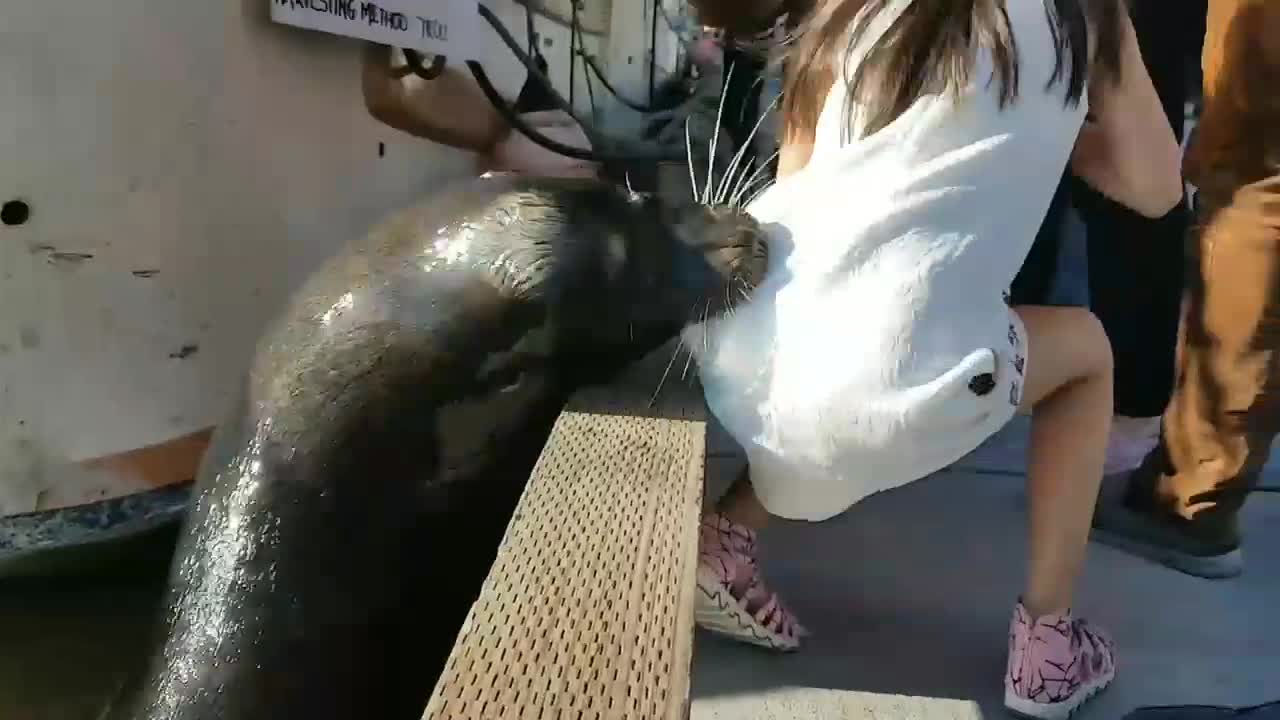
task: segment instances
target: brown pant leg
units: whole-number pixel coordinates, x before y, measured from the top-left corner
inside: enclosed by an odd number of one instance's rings
[[[1189,275],[1180,334],[1177,387],[1164,419],[1162,472],[1152,477],[1156,501],[1211,535],[1234,534],[1236,517],[1270,453],[1270,443],[1280,431],[1280,175],[1242,187],[1232,195],[1215,197],[1202,191],[1201,223],[1191,239]]]

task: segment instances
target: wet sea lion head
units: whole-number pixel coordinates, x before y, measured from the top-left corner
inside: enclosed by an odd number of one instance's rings
[[[543,212],[568,215],[553,220],[564,229],[546,234],[545,261],[528,264],[538,272],[521,274],[527,291],[545,298],[561,348],[602,356],[617,352],[630,356],[641,354],[676,336],[686,327],[731,311],[737,304],[745,301],[764,274],[768,259],[764,233],[756,221],[741,209],[675,200],[610,188],[593,192],[561,194]],[[525,201],[525,213],[536,204]]]
[[[314,272],[262,337],[245,384],[205,457],[170,576],[165,631],[146,671],[132,678],[107,717],[133,720],[404,719],[418,719],[497,552],[520,496],[566,402],[581,386],[608,379],[702,319],[727,312],[761,280],[766,262],[762,231],[744,212],[644,196],[594,180],[491,176],[453,184],[374,227]]]

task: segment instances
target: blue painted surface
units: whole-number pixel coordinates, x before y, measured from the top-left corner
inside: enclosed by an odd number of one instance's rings
[[[6,566],[17,561],[27,562],[41,553],[127,537],[178,520],[186,510],[192,486],[184,484],[67,508],[0,517],[0,578],[4,575]]]

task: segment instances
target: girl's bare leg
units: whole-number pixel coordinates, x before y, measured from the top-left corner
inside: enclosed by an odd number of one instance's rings
[[[744,468],[739,477],[717,504],[716,509],[701,520],[695,616],[699,625],[708,630],[744,642],[782,651],[796,650],[805,631],[794,616],[764,582],[757,563],[756,533],[767,524],[770,515],[757,498],[750,480],[748,469]]]
[[[1062,720],[1113,680],[1115,672],[1114,650],[1108,635],[1070,613],[1072,597],[1083,563],[1093,511],[1099,490],[1112,411],[1112,366],[1110,345],[1097,319],[1089,311],[1077,308],[1015,307],[1026,328],[1029,356],[1021,409],[1032,414],[1031,444],[1028,461],[1029,555],[1025,593],[1014,611],[1009,635],[1010,649],[1005,680],[1005,705],[1019,715],[1046,720]]]
[[[1029,548],[1028,575],[1023,604],[1034,617],[1067,610],[1082,566],[1095,504],[1101,480],[1112,411],[1112,362],[1109,342],[1098,320],[1084,308],[1016,307],[1028,333],[1029,359],[1021,411],[1031,412],[1032,424],[1027,479],[1029,506]]]
[[[1112,412],[1112,371],[1110,345],[1097,319],[1086,310],[1075,308],[1022,307],[1016,309],[1026,329],[1029,355],[1021,410],[1032,414],[1032,432],[1027,484],[1029,503],[1029,560],[1025,594],[1015,611],[1006,688],[1006,704],[1027,716],[1055,720],[1085,701],[1114,677],[1114,659],[1107,635],[1070,616],[1071,601],[1082,566],[1099,485]],[[699,621],[703,626],[741,640],[780,649],[795,649],[803,632],[773,594],[764,590],[755,563],[755,531],[766,525],[769,516],[754,494],[747,471],[743,473],[703,522],[699,579]]]
[[[1086,309],[1025,306],[1016,309],[1026,328],[1030,355],[1021,411],[1032,414],[1031,444],[1027,475],[1030,529],[1028,575],[1023,604],[1036,617],[1069,609],[1076,581],[1082,566],[1092,515],[1100,483],[1112,411],[1112,363],[1109,342],[1098,320]],[[719,502],[715,512],[734,523],[755,531],[766,526],[769,516],[753,492],[748,474],[744,472]]]
[[[756,531],[763,529],[768,523],[770,515],[757,498],[750,480],[749,469],[745,469],[717,503],[716,508],[717,513],[735,523]]]

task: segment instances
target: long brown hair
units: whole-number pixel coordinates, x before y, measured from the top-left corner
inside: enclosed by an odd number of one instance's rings
[[[958,92],[968,84],[975,60],[975,47],[989,48],[995,65],[993,81],[998,83],[1001,108],[1016,100],[1019,75],[1017,48],[1003,0],[913,0],[848,78],[848,98],[856,98],[867,115],[864,127],[867,134],[887,126],[923,94]],[[822,104],[836,77],[835,66],[865,35],[869,20],[884,10],[891,0],[817,0],[808,16],[801,21],[796,38],[787,53],[782,101],[784,143],[811,144]],[[1053,33],[1057,58],[1052,76],[1045,79],[1047,87],[1066,78],[1065,103],[1078,103],[1084,93],[1091,40],[1094,48],[1094,69],[1119,77],[1122,0],[1043,0]],[[846,128],[853,108],[846,102]]]

